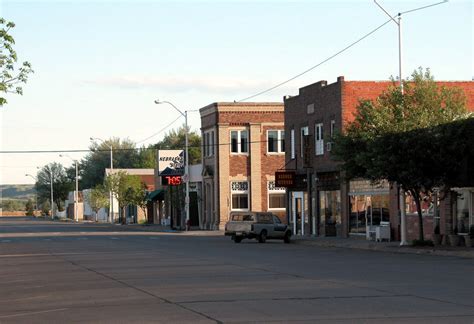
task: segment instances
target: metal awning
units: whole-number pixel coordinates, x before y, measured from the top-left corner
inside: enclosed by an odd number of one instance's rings
[[[151,201],[164,200],[164,196],[165,190],[163,189],[158,189],[148,193],[147,197],[147,201]]]

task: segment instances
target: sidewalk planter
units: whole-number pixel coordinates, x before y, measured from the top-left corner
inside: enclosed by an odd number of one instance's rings
[[[474,247],[474,238],[468,235],[467,234],[464,238],[466,247]]]
[[[442,244],[443,236],[442,234],[434,234],[432,235],[433,243],[436,246],[438,246]]]
[[[456,247],[454,246],[459,246],[460,241],[460,237],[456,234],[450,234],[449,236],[448,234],[449,240],[450,246]]]

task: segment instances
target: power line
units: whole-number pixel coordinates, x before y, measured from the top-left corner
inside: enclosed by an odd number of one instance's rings
[[[140,143],[144,142],[149,139],[159,134],[164,131],[169,127],[174,124],[177,120],[181,118],[181,116],[178,116],[177,118],[154,134],[140,141],[136,142],[137,144]]]
[[[111,149],[73,149],[64,149],[62,150],[18,150],[4,151],[0,151],[0,154],[39,154],[74,153],[99,152],[109,153]],[[174,149],[177,148],[165,148],[145,147],[140,148],[114,148],[113,151],[116,152],[125,151],[148,150]],[[218,143],[211,145],[202,144],[198,145],[188,145],[188,148],[197,148],[212,147],[216,147],[224,145],[231,145],[231,142],[226,142],[224,143]],[[262,140],[258,141],[247,141],[246,144],[261,143],[267,143],[269,140]],[[284,139],[279,140],[275,139],[274,141],[284,141]],[[183,147],[184,150],[184,144]]]
[[[311,71],[341,54],[347,50],[363,40],[377,31],[384,26],[389,23],[392,19],[390,19],[385,22],[374,29],[360,38],[344,48],[317,64],[294,76],[280,83],[265,90],[259,92],[253,95],[237,101],[238,102],[242,102],[254,98],[263,94],[271,91],[285,84],[290,82],[303,75]]]

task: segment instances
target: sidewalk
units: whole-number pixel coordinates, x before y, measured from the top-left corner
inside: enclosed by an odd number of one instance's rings
[[[428,247],[424,247],[400,246],[400,241],[395,241],[389,242],[385,241],[381,242],[369,241],[362,237],[351,237],[347,238],[333,237],[294,236],[291,239],[294,244],[310,246],[314,246],[328,248],[339,248],[377,251],[395,253],[406,253],[424,255],[450,256],[455,257],[470,258],[474,259],[474,248],[444,246]],[[139,231],[171,233],[184,236],[197,236],[220,237],[224,237],[224,230],[200,230],[192,227],[190,231],[171,230],[168,226],[153,224],[144,225],[138,224],[118,225],[117,223],[114,227],[118,230],[131,231],[135,230]]]
[[[335,248],[357,249],[361,250],[380,251],[394,253],[401,253],[420,254],[444,256],[448,256],[468,258],[474,258],[474,248],[458,247],[445,246],[427,247],[400,246],[400,241],[395,241],[389,242],[385,241],[381,242],[369,241],[364,238],[366,237],[348,237],[350,238],[328,237],[295,236],[291,239],[297,244],[312,246]]]

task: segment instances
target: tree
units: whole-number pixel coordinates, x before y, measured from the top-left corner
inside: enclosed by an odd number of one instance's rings
[[[115,169],[122,168],[154,168],[156,161],[155,149],[142,147],[137,149],[135,143],[128,139],[112,138],[102,142],[93,142],[90,147],[91,152],[81,161],[79,168],[81,179],[81,188],[91,188],[103,183],[105,175],[105,169],[110,167],[110,148],[112,145],[113,151],[113,165]]]
[[[152,146],[158,150],[171,149],[185,149],[185,144],[186,130],[185,125],[176,130],[172,130],[164,136],[164,139]],[[200,163],[201,159],[201,137],[196,131],[188,132],[188,152],[190,157],[189,164],[195,164]]]
[[[47,200],[43,202],[42,205],[41,211],[43,216],[47,216],[49,213],[51,208],[49,200]]]
[[[26,212],[26,216],[34,216],[34,207],[33,203],[31,199],[28,199],[28,200],[25,206]]]
[[[50,200],[51,190],[51,181],[53,184],[53,199],[59,211],[64,210],[64,200],[66,200],[70,191],[74,190],[74,184],[68,177],[65,169],[62,164],[54,162],[47,165],[38,171],[37,176],[36,189],[38,193],[38,200],[44,202]]]
[[[0,206],[4,211],[17,211],[24,210],[24,205],[21,201],[12,199],[5,199],[7,200],[2,200]]]
[[[444,167],[455,168],[458,155],[448,156],[438,153],[443,151],[440,145],[442,139],[438,136],[425,130],[469,116],[466,109],[466,99],[461,89],[457,88],[438,87],[429,70],[424,71],[420,68],[412,74],[412,79],[404,82],[404,94],[395,84],[379,96],[376,101],[364,100],[359,103],[354,121],[348,126],[344,133],[336,137],[336,143],[334,153],[337,158],[342,161],[341,167],[347,178],[365,178],[377,182],[385,179],[400,184],[403,189],[411,194],[416,204],[419,221],[419,239],[423,240],[423,227],[421,201],[424,195],[430,195],[433,188],[445,182],[446,176],[442,175]]]
[[[97,215],[98,211],[102,208],[108,208],[110,204],[109,196],[109,192],[107,191],[103,185],[99,185],[92,189],[91,189],[85,197],[91,207],[95,213],[96,217],[96,222],[97,220]]]
[[[117,171],[119,172],[110,175],[105,178],[104,184],[104,188],[108,191],[113,192],[114,197],[117,199],[122,216],[122,223],[125,223],[125,207],[129,205],[134,205],[140,200],[137,198],[140,194],[145,196],[145,187],[141,180],[139,176],[133,175],[129,175],[123,171]]]
[[[0,18],[0,23],[1,27],[0,32],[0,67],[1,71],[0,92],[5,93],[14,93],[22,95],[23,93],[23,89],[19,84],[27,82],[29,74],[34,72],[32,71],[31,64],[26,61],[22,63],[20,67],[16,67],[17,59],[17,54],[13,48],[15,42],[13,37],[9,33],[11,29],[15,27],[14,22],[7,22],[4,18]],[[0,107],[8,102],[3,96],[0,99]]]

